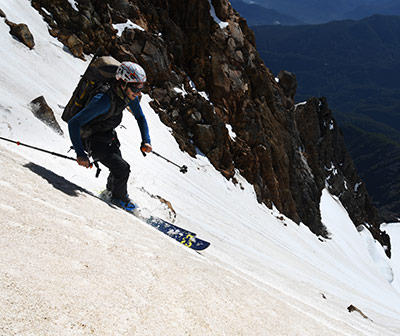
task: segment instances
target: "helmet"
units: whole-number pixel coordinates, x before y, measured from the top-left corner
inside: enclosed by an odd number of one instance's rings
[[[143,68],[139,65],[135,63],[127,61],[121,63],[121,64],[118,68],[115,76],[117,80],[121,79],[125,82],[130,83],[141,83],[146,82],[147,77],[145,72]]]

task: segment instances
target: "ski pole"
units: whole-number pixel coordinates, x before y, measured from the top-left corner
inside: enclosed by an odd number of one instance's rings
[[[188,169],[189,168],[185,165],[180,166],[177,164],[173,162],[165,157],[154,151],[152,151],[150,152],[157,156],[163,159],[169,163],[174,165],[179,168],[180,168],[180,172],[184,174],[187,173]]]
[[[54,152],[30,145],[22,143],[19,141],[15,141],[7,138],[1,137],[0,138],[0,139],[6,141],[30,148],[36,150],[56,156],[64,159],[68,159],[76,162],[76,159],[72,157],[67,156],[59,153]],[[99,169],[97,161],[89,163],[91,168],[94,164],[97,167],[98,171],[97,176],[99,173]]]
[[[15,141],[7,138],[1,137],[0,138],[2,140],[7,141],[13,143],[33,149],[50,154],[62,158],[71,160],[76,161],[76,159],[59,153],[49,151],[41,148],[26,144],[22,143],[19,141]]]

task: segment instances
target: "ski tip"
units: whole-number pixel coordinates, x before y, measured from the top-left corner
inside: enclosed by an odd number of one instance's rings
[[[205,241],[197,238],[195,242],[191,244],[190,245],[182,242],[182,244],[183,244],[188,247],[194,250],[198,251],[202,251],[209,247],[210,246],[210,242]]]

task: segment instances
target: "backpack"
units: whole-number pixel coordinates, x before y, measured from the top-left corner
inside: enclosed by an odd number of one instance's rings
[[[117,60],[110,56],[105,56],[97,57],[96,53],[85,72],[82,76],[62,114],[61,118],[66,122],[67,122],[85,107],[86,107],[92,98],[105,87],[110,87],[111,82],[115,77],[116,72],[120,64]]]

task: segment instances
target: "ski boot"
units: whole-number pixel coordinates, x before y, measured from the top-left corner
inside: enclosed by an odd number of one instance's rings
[[[121,208],[130,213],[134,214],[136,212],[134,211],[138,209],[138,206],[132,202],[128,196],[123,199],[112,198],[111,201],[111,203]]]

